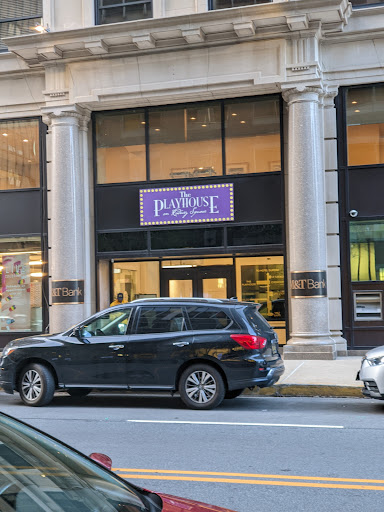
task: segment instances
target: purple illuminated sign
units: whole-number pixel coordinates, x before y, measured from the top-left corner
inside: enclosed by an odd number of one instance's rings
[[[140,189],[140,225],[144,226],[155,225],[180,224],[210,222],[234,221],[234,210],[233,187],[233,183],[223,184],[174,187],[169,187],[153,189]]]

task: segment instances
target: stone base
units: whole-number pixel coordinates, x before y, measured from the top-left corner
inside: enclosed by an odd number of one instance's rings
[[[332,339],[334,340],[336,345],[337,357],[348,357],[347,342],[342,336],[342,332],[331,332]]]
[[[292,345],[288,344],[284,346],[283,351],[283,358],[286,360],[333,360],[337,358],[336,344],[331,344],[327,345],[323,344],[297,344]]]

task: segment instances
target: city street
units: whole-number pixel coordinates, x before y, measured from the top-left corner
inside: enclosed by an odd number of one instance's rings
[[[239,512],[253,512],[270,509],[277,512],[324,511],[334,510],[379,512],[383,509],[384,487],[383,457],[381,445],[384,428],[383,423],[384,403],[367,399],[353,399],[245,397],[225,401],[217,410],[201,412],[185,409],[178,398],[124,395],[120,394],[93,394],[83,399],[74,399],[63,393],[57,394],[51,406],[40,408],[29,408],[23,405],[17,395],[11,396],[0,393],[1,410],[44,430],[87,454],[97,451],[108,454],[113,459],[113,467],[118,474],[141,486],[168,493],[175,494],[227,507]]]

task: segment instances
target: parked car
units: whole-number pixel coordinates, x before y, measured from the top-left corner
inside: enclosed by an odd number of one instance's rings
[[[278,349],[277,335],[268,323],[257,311],[257,305],[230,300],[208,299],[143,299],[104,310],[62,334],[29,337],[12,341],[4,349],[0,366],[0,384],[6,393],[18,391],[24,403],[31,406],[42,406],[50,403],[56,390],[65,390],[72,396],[84,396],[94,389],[120,389],[140,391],[168,391],[172,394],[179,391],[181,399],[191,409],[210,409],[216,407],[226,398],[235,398],[246,388],[255,386],[264,387],[273,385],[285,371]]]
[[[111,464],[110,458],[102,454],[91,454],[90,458],[52,437],[14,418],[0,413],[0,511],[5,512],[96,512],[208,512],[231,512],[230,510],[176,497],[145,490],[122,479],[107,469]]]
[[[362,360],[360,371],[358,372],[357,379],[363,381],[364,385],[362,391],[364,395],[373,398],[383,400],[384,398],[384,346],[380,346],[368,351]]]

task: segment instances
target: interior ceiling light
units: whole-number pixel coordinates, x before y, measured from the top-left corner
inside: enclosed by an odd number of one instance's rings
[[[357,101],[353,100],[355,101],[352,101],[352,104],[357,104]]]
[[[200,125],[203,127],[204,127],[208,126],[205,124]]]
[[[237,113],[232,113],[232,116],[237,116]]]
[[[43,277],[43,273],[41,272],[34,272],[29,275],[32,277]]]
[[[6,137],[9,135],[6,133],[1,134]]]
[[[157,132],[161,130],[159,128],[155,128],[155,132],[156,130]]]
[[[239,122],[242,124],[245,124],[247,122],[243,120]]]
[[[23,142],[29,142],[29,140],[27,139],[23,139]]]
[[[196,117],[191,117],[190,120],[196,120]]]
[[[142,121],[141,124],[144,125],[146,124],[145,121]]]
[[[357,109],[353,112],[359,113],[360,111],[361,110]]]

